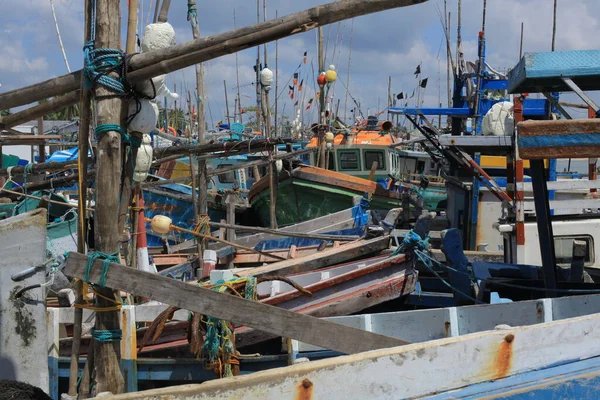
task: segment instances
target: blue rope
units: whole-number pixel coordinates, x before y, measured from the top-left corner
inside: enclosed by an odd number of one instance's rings
[[[122,340],[122,329],[110,330],[100,330],[92,329],[91,332],[93,339],[99,342],[105,343],[118,342]]]
[[[99,251],[95,251],[88,253],[88,258],[86,266],[84,273],[83,279],[86,283],[90,283],[90,275],[93,268],[94,262],[98,259],[103,259],[101,274],[99,280],[98,285],[105,288],[106,282],[108,269],[111,261],[119,264],[120,260],[118,256],[119,252],[118,250],[111,254],[104,253]]]
[[[420,235],[415,232],[411,229],[409,233],[404,237],[403,241],[394,252],[393,255],[404,253],[408,251],[413,249],[417,249],[422,251],[428,249],[430,245],[429,240],[429,236],[423,239]]]
[[[195,2],[193,3],[188,1],[188,3],[187,20],[191,22],[193,24],[195,24],[197,20],[197,11],[196,7]]]

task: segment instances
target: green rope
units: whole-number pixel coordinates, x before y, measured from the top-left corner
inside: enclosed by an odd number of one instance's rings
[[[93,267],[94,262],[98,259],[103,259],[101,274],[99,280],[98,285],[105,288],[106,282],[108,269],[111,262],[119,263],[120,261],[118,254],[119,254],[119,250],[118,250],[111,254],[104,253],[99,251],[95,251],[88,253],[88,258],[83,278],[84,282],[90,283],[90,277],[91,271]]]
[[[26,195],[27,193],[27,188],[26,190],[27,182],[27,176],[28,174],[33,172],[33,163],[29,163],[24,167],[23,178],[23,191]]]
[[[91,332],[93,339],[99,342],[104,343],[118,342],[122,340],[122,329],[110,330],[100,330],[92,329]]]
[[[233,343],[231,340],[232,332],[230,325],[227,321],[217,318],[208,316],[206,323],[207,328],[204,342],[202,346],[202,350],[206,355],[207,360],[211,363],[215,363],[219,360],[220,352],[222,352],[222,358],[225,360],[235,355],[235,351]],[[251,300],[257,300],[257,278],[253,277],[248,277],[243,279],[237,278],[233,278],[227,282],[238,282],[245,280],[244,298]],[[222,292],[228,287],[225,281],[218,281],[213,287],[214,291]],[[230,363],[225,363],[223,373],[225,377],[233,375]],[[201,285],[206,286],[210,285],[210,283],[202,283]]]

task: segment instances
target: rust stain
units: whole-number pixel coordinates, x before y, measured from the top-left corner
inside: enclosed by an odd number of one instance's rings
[[[298,386],[296,400],[310,400],[313,398],[312,395],[314,386],[313,384],[309,379],[305,378]]]
[[[445,337],[450,337],[450,331],[451,323],[448,321],[446,321],[445,324]]]
[[[493,379],[500,379],[506,377],[510,371],[512,366],[513,350],[513,343],[515,338],[513,334],[507,334],[504,338],[500,345],[497,353],[494,360],[493,369]]]

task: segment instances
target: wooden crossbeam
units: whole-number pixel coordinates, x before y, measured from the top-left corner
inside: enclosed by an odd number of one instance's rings
[[[518,134],[519,156],[526,160],[536,160],[552,158],[597,158],[600,154],[600,119],[583,119],[585,120],[529,121],[517,123]]]
[[[134,295],[145,297],[184,309],[227,320],[276,335],[296,339],[311,344],[348,354],[408,344],[408,342],[331,322],[248,300],[235,296],[192,285],[165,277],[131,268],[111,262],[106,277],[106,285],[111,288],[125,291]],[[63,273],[73,278],[83,278],[88,258],[82,254],[72,252],[67,259]],[[102,269],[102,260],[96,260],[90,275],[90,282],[98,284]]]

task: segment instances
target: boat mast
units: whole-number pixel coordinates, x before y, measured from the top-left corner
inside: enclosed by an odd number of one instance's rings
[[[264,90],[264,94],[263,111],[265,127],[265,137],[269,137],[272,136],[271,127],[270,128],[271,122],[269,92],[270,91]],[[264,43],[264,68],[268,68],[268,43]],[[266,22],[267,18],[267,9],[266,0],[263,0],[263,21]]]
[[[326,144],[324,139],[325,129],[325,88],[321,86],[319,94],[319,127],[318,132],[320,144],[319,159],[319,168],[326,168],[325,160]],[[323,47],[324,41],[324,36],[323,31],[320,26],[318,29],[318,64],[319,74],[325,70],[324,63],[324,51]]]
[[[351,22],[351,31],[350,38],[349,53],[348,64],[347,73],[346,88],[346,92],[344,108],[344,121],[346,124],[347,118],[347,107],[349,92],[350,73],[351,59],[352,51],[353,33],[354,17]]]
[[[262,94],[260,82],[260,46],[257,46],[257,53],[255,69],[256,71],[256,79],[255,83],[256,87],[256,122],[257,130],[262,132],[261,121],[261,96]],[[256,0],[257,20],[257,24],[260,23],[260,0]]]
[[[237,111],[239,118],[239,123],[243,123],[242,109],[241,102],[240,90],[239,73],[239,67],[238,52],[235,53],[236,67],[236,74],[237,96]],[[234,29],[237,29],[236,22],[236,16],[235,7],[233,11]],[[235,117],[235,112],[234,115]]]
[[[71,73],[70,65],[69,64],[64,47],[57,20],[53,3],[53,0],[50,0],[50,4],[53,17],[57,34],[61,50],[66,67],[67,71]],[[136,5],[137,8],[137,1],[135,1]]]
[[[279,136],[278,131],[278,92],[279,94],[278,87],[278,71],[279,73],[278,66],[278,39],[275,42],[275,95],[274,114],[275,114],[274,121],[274,135],[275,137]],[[275,12],[276,20],[278,17],[278,9]]]

